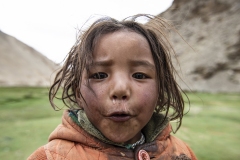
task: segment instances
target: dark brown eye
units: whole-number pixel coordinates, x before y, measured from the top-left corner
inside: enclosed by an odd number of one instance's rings
[[[90,78],[95,79],[103,79],[108,77],[108,75],[107,74],[102,72],[97,72],[99,73],[96,73],[90,76]]]
[[[144,74],[142,73],[141,73],[135,73],[131,76],[134,78],[139,79],[144,79],[148,77]]]

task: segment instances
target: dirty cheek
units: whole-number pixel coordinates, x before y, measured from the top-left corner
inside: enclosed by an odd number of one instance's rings
[[[96,101],[96,97],[93,91],[86,85],[81,85],[81,92],[85,101],[86,101],[87,105],[88,106],[92,104],[90,103]]]
[[[152,107],[156,107],[155,106],[157,102],[157,91],[154,89],[150,89],[152,88],[154,88],[150,86],[147,91],[143,93],[142,98],[142,103],[145,105],[152,105]]]
[[[104,95],[105,90],[104,92],[104,87],[95,85],[91,85],[91,89],[90,86],[82,85],[82,87],[81,91],[85,100],[86,101],[88,106],[95,106],[101,102],[104,97],[105,93]]]

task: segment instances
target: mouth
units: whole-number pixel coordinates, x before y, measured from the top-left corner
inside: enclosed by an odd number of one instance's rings
[[[128,120],[132,117],[131,115],[125,112],[116,112],[112,113],[107,117],[111,120],[117,122],[124,122]]]

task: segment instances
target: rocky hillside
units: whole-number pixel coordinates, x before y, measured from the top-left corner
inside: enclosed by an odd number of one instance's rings
[[[58,67],[57,65],[38,52],[32,48],[21,42],[15,38],[4,33],[0,31],[0,86],[50,86],[50,77],[54,76],[53,73]]]
[[[172,33],[170,38],[178,58],[181,68],[177,64],[176,67],[183,80],[178,80],[181,87],[185,90],[215,92],[240,92],[240,1],[238,0],[181,0],[174,0],[173,4],[168,10],[158,16],[163,17],[171,21],[175,26],[183,39],[176,33]]]

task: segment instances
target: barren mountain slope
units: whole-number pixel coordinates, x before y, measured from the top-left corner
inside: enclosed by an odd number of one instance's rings
[[[159,16],[163,17],[171,21],[175,25],[179,32],[186,41],[185,43],[180,36],[175,33],[172,33],[170,38],[179,60],[181,68],[176,64],[176,67],[183,81],[179,79],[178,81],[181,87],[185,90],[216,92],[240,92],[240,1],[238,0],[181,0],[175,0],[170,8]]]
[[[51,74],[56,70],[58,66],[54,63],[38,52],[32,48],[21,42],[15,38],[4,33],[0,31],[0,86],[50,86],[50,76],[54,76]]]

